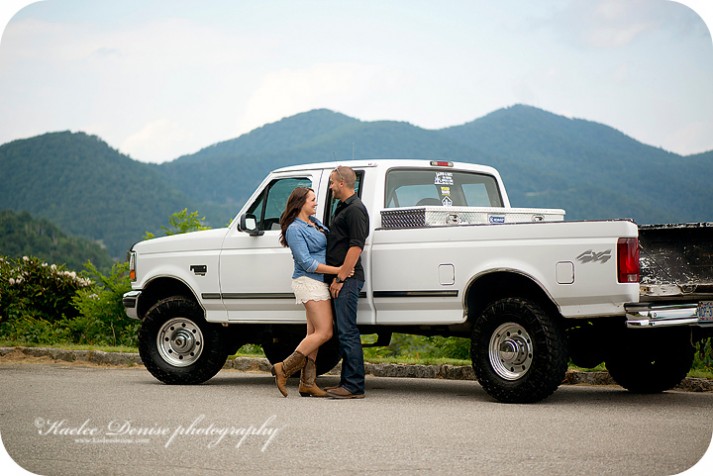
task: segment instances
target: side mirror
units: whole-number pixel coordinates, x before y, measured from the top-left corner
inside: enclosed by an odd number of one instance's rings
[[[257,224],[257,220],[255,216],[249,214],[245,214],[240,217],[239,230],[247,232],[251,236],[262,236],[264,233],[264,231],[258,229]]]

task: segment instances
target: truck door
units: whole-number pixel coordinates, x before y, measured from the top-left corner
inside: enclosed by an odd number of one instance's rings
[[[288,174],[276,176],[263,186],[262,190],[246,208],[248,214],[255,216],[259,230],[263,232],[260,236],[252,236],[247,232],[239,230],[238,219],[232,224],[223,245],[220,262],[221,298],[228,312],[228,320],[233,321],[272,321],[276,323],[304,322],[304,308],[296,304],[291,288],[291,278],[293,271],[293,261],[289,248],[282,247],[279,242],[280,230],[279,219],[291,192],[297,187],[312,187],[319,198],[319,187],[322,174],[321,170],[294,171]]]

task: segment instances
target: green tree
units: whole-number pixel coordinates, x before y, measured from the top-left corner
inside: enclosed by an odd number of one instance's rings
[[[71,334],[73,343],[82,344],[101,345],[106,344],[115,346],[120,345],[137,346],[137,333],[140,322],[126,316],[122,300],[123,294],[131,289],[127,262],[114,264],[109,275],[102,274],[91,262],[87,262],[85,274],[90,278],[92,285],[77,291],[72,301],[79,313],[79,317],[64,322]]]
[[[169,218],[169,227],[161,226],[166,236],[181,234],[196,231],[207,230],[211,228],[205,224],[205,217],[199,218],[198,210],[188,213],[187,207],[182,210],[172,214]],[[145,234],[145,239],[151,239],[156,237],[156,235],[147,231]]]

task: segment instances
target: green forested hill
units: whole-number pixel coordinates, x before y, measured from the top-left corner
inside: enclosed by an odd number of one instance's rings
[[[85,263],[89,260],[98,268],[104,270],[110,269],[113,261],[106,250],[96,243],[82,238],[67,236],[57,227],[45,219],[36,219],[26,212],[15,213],[9,210],[0,210],[0,255],[18,259],[23,256],[34,256],[51,264],[64,264],[69,269],[77,271],[83,269]]]
[[[237,206],[243,203],[270,170],[292,164],[350,160],[354,158],[417,158],[428,157],[473,158],[469,148],[441,136],[437,132],[421,129],[406,123],[385,121],[379,122],[362,122],[328,110],[316,110],[294,116],[255,130],[238,138],[213,145],[194,154],[160,165],[159,169],[169,181],[182,188],[191,187],[194,197],[216,204],[229,202]],[[225,221],[236,211],[235,207],[224,210],[228,215]]]
[[[642,223],[654,223],[713,220],[713,190],[705,187],[713,167],[711,155],[684,157],[640,143],[610,127],[584,120],[570,119],[531,107],[516,106],[500,110],[467,124],[442,130],[445,135],[464,144],[490,151],[496,158],[494,164],[504,176],[512,202],[518,206],[537,207],[560,206],[567,209],[569,219],[583,219],[617,217],[631,217]]]
[[[8,143],[0,147],[0,209],[22,210],[30,212],[33,216],[46,218],[66,233],[102,242],[113,257],[124,257],[129,247],[143,237],[145,230],[157,231],[171,214],[184,208],[197,209],[197,204],[188,198],[178,189],[165,183],[152,166],[135,161],[111,148],[99,138],[82,133],[58,132]]]
[[[365,122],[325,109],[305,112],[262,127],[234,139],[212,145],[197,152],[160,165],[143,164],[119,153],[95,136],[67,132],[53,133],[0,145],[0,209],[25,210],[51,221],[68,233],[102,241],[113,256],[119,257],[147,231],[157,231],[172,213],[186,208],[199,211],[211,226],[225,226],[269,170],[291,164],[369,158],[425,158],[480,163],[497,167],[503,176],[513,207],[566,208],[568,219],[632,218],[641,223],[713,221],[713,189],[707,185],[713,170],[713,151],[685,157],[640,143],[607,125],[563,117],[532,107],[520,105],[502,109],[468,123],[439,130],[427,130],[402,122],[389,121]]]
[[[240,204],[269,170],[290,164],[359,158],[437,158],[487,164],[497,167],[504,178],[513,206],[566,208],[568,219],[632,218],[641,223],[683,222],[713,220],[713,190],[705,185],[713,169],[712,153],[685,157],[643,144],[610,127],[589,121],[565,118],[533,107],[519,105],[499,110],[466,124],[439,130],[426,130],[406,123],[389,121],[363,122],[326,110],[317,110],[287,118],[232,140],[213,145],[194,154],[158,167],[174,183],[187,187],[200,176],[201,186],[195,188],[195,197],[215,203],[226,202]]]

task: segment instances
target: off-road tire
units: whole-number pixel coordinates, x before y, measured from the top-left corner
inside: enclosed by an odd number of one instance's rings
[[[158,380],[167,384],[198,384],[206,382],[220,371],[228,357],[224,343],[224,331],[219,325],[207,323],[204,319],[202,310],[195,301],[181,296],[162,299],[148,311],[139,331],[139,354],[148,371]]]
[[[685,326],[660,329],[629,329],[619,334],[610,349],[605,364],[610,375],[616,383],[634,393],[646,394],[659,393],[672,388],[679,384],[686,376],[690,369],[694,358],[694,348],[691,342],[691,330]]]
[[[552,316],[547,313],[540,304],[528,299],[514,298],[503,298],[488,305],[474,323],[471,345],[471,357],[476,378],[485,391],[494,398],[505,403],[531,403],[540,401],[552,394],[563,380],[566,372],[568,359],[566,339],[563,331]]]

